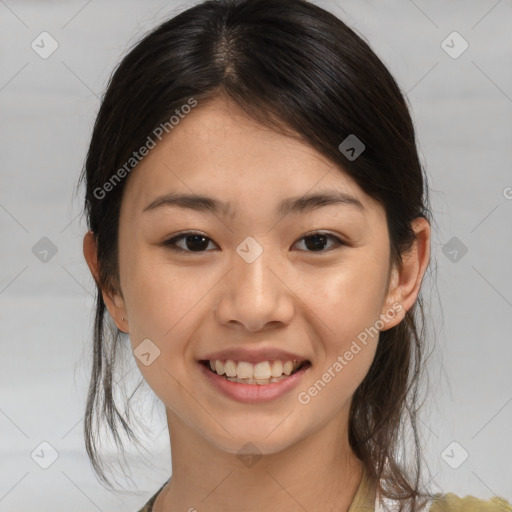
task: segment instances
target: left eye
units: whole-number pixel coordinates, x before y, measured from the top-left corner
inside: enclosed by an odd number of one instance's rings
[[[164,245],[178,252],[204,252],[212,240],[199,233],[185,233],[163,242]],[[302,237],[299,241],[304,240],[308,252],[326,252],[324,246],[328,240],[334,241],[334,245],[337,246],[344,245],[344,242],[337,237],[331,234],[318,232]],[[185,241],[185,247],[177,245],[180,241]]]
[[[327,233],[315,233],[303,237],[299,240],[312,241],[305,244],[307,248],[312,250],[307,252],[326,252],[323,246],[329,239],[334,241],[335,246],[345,245],[339,238],[331,234]]]

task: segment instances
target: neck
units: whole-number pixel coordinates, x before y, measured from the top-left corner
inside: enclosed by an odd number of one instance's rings
[[[167,414],[171,441],[172,479],[158,497],[153,508],[154,512],[173,512],[177,510],[208,512],[220,511],[231,512],[242,510],[249,512],[259,512],[263,510],[278,510],[288,512],[300,510],[330,512],[347,512],[361,482],[363,465],[350,448],[346,428],[340,430],[340,424],[348,425],[346,421],[333,420],[320,431],[279,452],[262,456],[258,459],[241,461],[241,457],[218,448],[184,424],[168,409]]]

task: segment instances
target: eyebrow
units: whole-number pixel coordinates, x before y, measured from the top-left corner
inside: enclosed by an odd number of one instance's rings
[[[342,191],[327,191],[301,196],[291,197],[280,202],[277,209],[278,215],[285,215],[289,213],[300,213],[309,212],[324,207],[334,205],[347,205],[355,207],[362,212],[366,211],[363,204],[356,198]],[[196,211],[204,211],[227,216],[231,208],[231,204],[208,196],[188,194],[166,194],[155,199],[144,208],[143,212],[155,210],[162,207],[176,207],[190,209]]]

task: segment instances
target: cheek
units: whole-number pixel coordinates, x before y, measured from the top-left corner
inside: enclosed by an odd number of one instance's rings
[[[376,344],[366,345],[357,342],[346,347],[347,351],[335,354],[327,360],[325,364],[316,369],[315,377],[302,389],[298,390],[297,399],[299,406],[320,424],[325,422],[327,418],[332,417],[343,411],[348,418],[350,401],[354,393],[366,376],[375,356]]]
[[[158,382],[169,382],[170,377],[166,371],[180,378],[187,372],[186,367],[192,359],[190,341],[201,322],[208,314],[208,292],[213,289],[220,279],[217,272],[208,272],[201,266],[178,267],[170,264],[164,258],[148,252],[137,257],[133,256],[126,266],[126,275],[130,277],[125,284],[125,300],[129,321],[129,330],[132,349],[137,356],[137,348],[146,338],[156,345],[159,356],[149,367],[136,360],[141,372],[151,385],[155,384],[154,389],[159,389]]]
[[[179,343],[181,339],[178,335],[181,325],[180,318],[186,320],[188,311],[195,298],[192,285],[185,286],[184,278],[177,272],[171,272],[170,266],[158,261],[148,253],[133,251],[124,262],[124,268],[126,279],[123,283],[123,295],[129,321],[129,332],[132,348],[134,352],[143,340],[150,339],[157,347],[163,357],[169,349],[169,340]],[[149,368],[141,365],[136,361],[144,374],[148,372]],[[159,358],[153,366],[158,366],[163,358]]]
[[[170,264],[161,253],[160,249],[152,248],[140,248],[134,250],[126,256],[124,263],[124,274],[127,278],[123,286],[127,310],[130,320],[130,328],[148,329],[152,332],[161,336],[175,324],[190,308],[203,287],[201,278],[196,279],[195,270],[191,268],[179,268]]]
[[[173,410],[173,405],[186,403],[187,395],[179,384],[186,379],[186,372],[188,343],[193,332],[198,310],[201,306],[201,298],[207,293],[202,284],[185,271],[171,270],[170,265],[150,261],[146,263],[141,259],[136,267],[131,269],[130,280],[126,288],[126,302],[129,321],[129,337],[136,362],[143,377],[159,398]],[[150,364],[146,364],[140,355],[150,352]]]
[[[315,370],[315,379],[308,388],[300,389],[298,397],[299,403],[308,407],[312,416],[323,418],[327,411],[334,415],[347,405],[353,394],[365,377],[374,359],[379,338],[377,325],[380,315],[383,292],[386,282],[386,276],[383,265],[358,264],[346,265],[343,270],[335,273],[331,271],[325,279],[311,279],[308,299],[304,301],[314,314],[311,321],[316,327],[316,334],[321,341],[316,347],[317,366]]]
[[[368,327],[373,326],[380,317],[387,281],[387,271],[385,261],[380,261],[361,251],[358,255],[355,251],[352,258],[348,258],[337,268],[326,268],[319,272],[312,272],[294,281],[300,283],[298,295],[317,317],[316,323],[322,327],[326,339],[331,341],[326,345],[341,349],[348,342]]]

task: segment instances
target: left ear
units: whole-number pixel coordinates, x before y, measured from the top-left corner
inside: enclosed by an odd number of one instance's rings
[[[395,264],[391,271],[390,281],[387,294],[380,317],[385,317],[385,326],[382,330],[386,330],[391,328],[398,324],[404,317],[406,313],[414,304],[418,296],[423,278],[429,263],[430,257],[430,250],[431,230],[429,222],[424,218],[420,217],[415,219],[411,222],[411,226],[415,234],[415,240],[413,245],[409,252],[402,254],[402,262],[398,268]],[[390,310],[400,313],[390,317]]]

